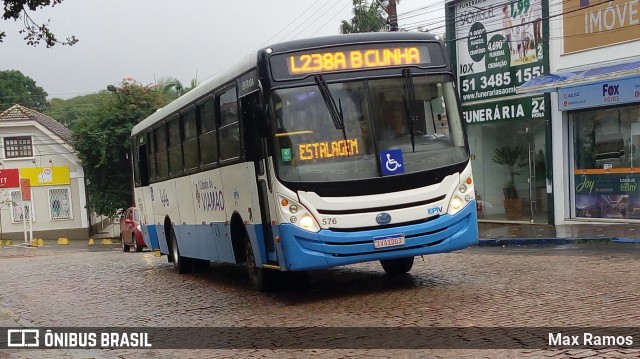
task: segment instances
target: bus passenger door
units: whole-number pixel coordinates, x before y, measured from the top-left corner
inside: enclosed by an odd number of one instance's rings
[[[241,98],[242,103],[245,131],[245,141],[248,159],[253,161],[255,166],[257,189],[257,193],[261,215],[258,223],[261,223],[261,232],[267,254],[267,263],[273,264],[277,264],[278,260],[275,248],[271,222],[271,217],[269,201],[269,194],[272,188],[269,173],[267,153],[267,139],[265,134],[266,124],[263,111],[259,109],[260,99],[260,91],[256,91]]]

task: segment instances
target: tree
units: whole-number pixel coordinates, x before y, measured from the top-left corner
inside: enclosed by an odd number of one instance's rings
[[[340,33],[344,34],[351,33],[376,32],[387,31],[387,25],[386,12],[379,2],[373,0],[371,4],[367,4],[366,0],[353,0],[353,17],[350,21],[342,20],[340,27]]]
[[[174,100],[188,92],[192,89],[196,87],[198,83],[197,78],[192,79],[189,87],[184,87],[181,81],[175,78],[170,76],[162,77],[156,82],[156,85],[169,99]]]
[[[49,21],[42,24],[37,24],[31,17],[28,11],[34,11],[49,6],[53,7],[62,2],[64,0],[4,0],[4,13],[1,19],[8,20],[23,20],[24,28],[18,32],[23,35],[28,45],[36,46],[43,40],[48,49],[57,44],[72,46],[79,41],[73,36],[68,37],[63,41],[59,41],[49,28]],[[2,42],[7,33],[0,31],[0,42]]]
[[[157,86],[144,86],[131,78],[125,78],[116,89],[116,94],[111,96],[111,101],[106,101],[90,116],[79,120],[75,126],[74,145],[82,161],[87,181],[88,202],[89,208],[99,215],[114,217],[119,209],[126,208],[132,204],[132,177],[130,151],[130,133],[133,126],[166,104],[168,100]]]
[[[99,109],[109,103],[112,103],[114,95],[110,92],[103,91],[101,92],[79,96],[68,99],[53,98],[49,102],[49,108],[46,114],[74,131],[76,125],[80,119],[90,117]]]
[[[25,107],[33,109],[40,112],[44,112],[47,108],[47,94],[42,87],[37,86],[35,81],[29,77],[24,75],[20,71],[14,70],[0,71],[0,112],[4,111],[15,104],[19,104]]]

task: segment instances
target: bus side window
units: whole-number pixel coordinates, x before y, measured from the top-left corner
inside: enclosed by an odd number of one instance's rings
[[[143,133],[135,136],[135,140],[132,147],[134,163],[134,172],[135,186],[149,186],[149,175],[148,152],[149,148],[147,140],[148,135]]]
[[[173,176],[181,174],[183,170],[182,149],[181,137],[180,132],[180,118],[177,116],[167,124],[168,136],[168,143],[169,169],[169,174]]]
[[[184,159],[184,169],[187,170],[198,168],[200,162],[199,158],[198,149],[196,114],[195,109],[192,108],[182,115],[181,118],[182,132],[184,137],[182,143]]]
[[[238,108],[236,92],[236,88],[232,87],[222,94],[217,96],[218,112],[220,115],[220,128],[219,132],[220,144],[220,157],[222,161],[234,158],[238,158],[240,155],[240,140],[239,123]]]
[[[206,101],[197,108],[200,125],[198,139],[199,144],[200,162],[202,166],[213,164],[218,162],[218,148],[215,113],[214,108],[214,101],[213,97]]]
[[[156,180],[157,176],[156,169],[155,152],[156,154],[157,148],[155,138],[155,132],[148,132],[147,135],[148,148],[147,150],[149,169],[149,180],[152,181]]]
[[[157,179],[164,179],[168,177],[169,172],[167,156],[167,144],[166,127],[163,123],[162,125],[154,129],[154,133],[156,142],[156,151],[155,155],[156,163],[157,175]]]

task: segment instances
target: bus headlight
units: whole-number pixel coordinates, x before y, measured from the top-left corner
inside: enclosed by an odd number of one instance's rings
[[[299,228],[312,232],[317,232],[321,229],[315,219],[304,206],[289,198],[283,196],[279,196],[280,212],[284,220],[285,221]]]
[[[300,220],[300,225],[303,229],[311,231],[317,231],[317,226],[314,219],[308,214],[305,214]]]
[[[471,176],[469,176],[462,181],[457,187],[449,203],[448,214],[453,215],[457,213],[462,209],[471,201],[475,199],[475,193],[473,184],[473,180]]]

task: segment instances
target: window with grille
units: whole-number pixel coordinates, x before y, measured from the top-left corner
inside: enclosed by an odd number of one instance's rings
[[[5,158],[33,157],[32,141],[30,136],[23,137],[4,137]]]
[[[48,188],[49,196],[49,203],[51,219],[54,220],[63,220],[72,219],[71,195],[69,188]]]
[[[15,190],[10,192],[12,204],[11,208],[12,222],[18,223],[23,221],[23,214],[27,213],[26,214],[26,220],[29,220],[30,214],[28,201],[23,204],[22,200],[21,191],[19,190]],[[32,203],[34,198],[32,194]],[[35,215],[32,220],[35,221]],[[31,204],[35,207],[35,203]]]

